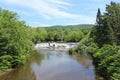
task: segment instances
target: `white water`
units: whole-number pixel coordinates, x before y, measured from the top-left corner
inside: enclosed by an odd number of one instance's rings
[[[35,48],[38,49],[51,49],[60,50],[72,48],[77,46],[78,43],[59,43],[53,42],[55,43],[51,43],[47,42],[49,43],[39,43],[35,45]]]

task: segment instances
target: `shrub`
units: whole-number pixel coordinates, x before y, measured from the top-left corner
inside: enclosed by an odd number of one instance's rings
[[[13,58],[9,55],[3,55],[5,56],[1,56],[0,59],[0,72],[2,71],[6,71],[4,70],[8,69],[12,67],[11,61],[12,63]]]
[[[120,51],[120,46],[113,46],[109,45],[105,45],[101,48],[96,50],[99,50],[97,52],[93,54],[94,58],[94,62],[96,65],[98,73],[99,73],[103,76],[107,78],[109,80],[118,80],[120,77],[120,76],[118,76],[120,73],[120,67],[119,69],[120,65],[120,56],[119,49]]]
[[[69,50],[69,54],[72,55],[72,54],[76,54],[76,49],[74,48],[70,48]]]

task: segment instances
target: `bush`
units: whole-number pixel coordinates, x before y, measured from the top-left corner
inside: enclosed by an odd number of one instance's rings
[[[11,65],[13,58],[9,55],[3,55],[5,56],[1,56],[0,59],[0,72],[5,71],[7,69],[11,68],[12,67],[12,63]]]
[[[109,45],[105,45],[101,48],[96,50],[99,50],[97,52],[93,54],[94,58],[94,63],[95,63],[97,68],[97,72],[101,74],[101,75],[105,77],[109,80],[119,80],[120,78],[120,76],[118,76],[120,73],[120,54],[119,49],[120,51],[120,46],[113,46]]]
[[[70,48],[69,50],[69,54],[72,55],[72,54],[76,54],[76,49],[74,48]]]
[[[13,56],[14,61],[13,59],[12,64],[12,66],[13,68],[24,64],[26,62],[27,56],[28,55],[23,55],[21,56]]]
[[[92,39],[90,40],[91,39],[80,42],[76,49],[77,51],[79,50],[83,52],[86,51],[90,52],[93,57],[95,66],[96,66],[96,71],[102,76],[108,80],[120,80],[120,46],[112,45],[103,45],[103,47],[99,48],[96,44]],[[87,46],[84,45],[88,44],[87,45]],[[72,49],[71,51],[73,51]]]

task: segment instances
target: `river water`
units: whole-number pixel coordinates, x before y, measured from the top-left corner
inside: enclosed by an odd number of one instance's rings
[[[90,55],[86,53],[85,54],[69,55],[67,50],[64,49],[64,50],[45,49],[38,49],[38,53],[33,53],[30,57],[26,64],[23,66],[17,68],[13,70],[7,72],[1,76],[0,75],[0,80],[98,80],[95,71],[94,66],[92,62],[92,59]]]

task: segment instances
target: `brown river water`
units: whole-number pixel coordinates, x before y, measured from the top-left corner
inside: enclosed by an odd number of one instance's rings
[[[1,76],[0,75],[0,80],[98,80],[97,78],[97,74],[95,72],[94,66],[92,62],[92,59],[90,55],[86,53],[85,54],[69,55],[67,50],[52,50],[46,49],[42,49],[37,51],[39,52],[37,53],[33,53],[30,57],[29,59],[24,66],[19,67],[13,70],[7,72]]]

